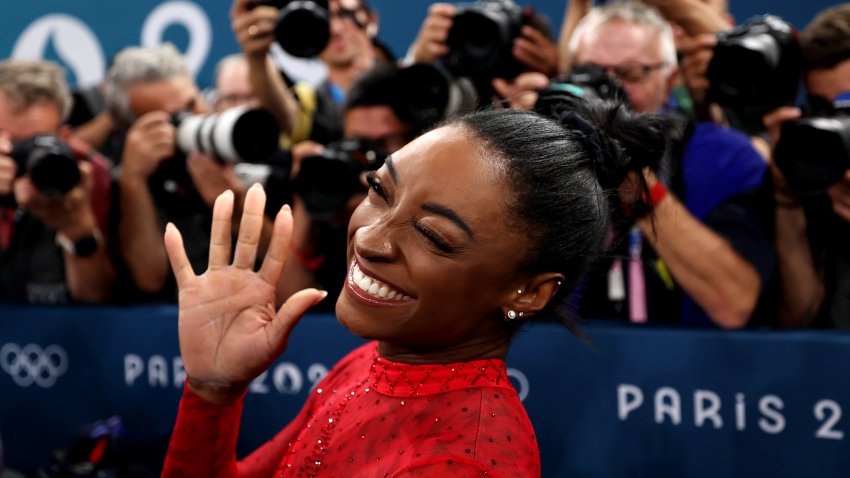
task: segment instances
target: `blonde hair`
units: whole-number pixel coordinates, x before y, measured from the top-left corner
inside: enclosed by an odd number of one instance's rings
[[[4,93],[15,109],[22,110],[39,103],[47,103],[55,105],[60,113],[63,120],[69,115],[72,105],[70,90],[65,79],[65,71],[57,64],[43,60],[31,60],[11,59],[0,62],[0,92]]]

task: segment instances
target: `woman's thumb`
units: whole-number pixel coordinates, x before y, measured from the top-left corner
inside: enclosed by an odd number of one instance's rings
[[[289,334],[294,327],[307,310],[320,302],[327,296],[327,292],[311,288],[302,290],[294,294],[285,301],[278,311],[276,319],[270,326],[270,332],[273,339],[281,341],[283,344],[288,338]]]

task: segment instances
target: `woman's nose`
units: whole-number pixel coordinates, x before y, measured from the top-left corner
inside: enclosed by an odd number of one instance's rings
[[[391,262],[394,258],[396,252],[396,248],[393,243],[392,231],[382,223],[378,223],[367,226],[363,226],[356,231],[354,239],[354,249],[358,256],[372,261]]]

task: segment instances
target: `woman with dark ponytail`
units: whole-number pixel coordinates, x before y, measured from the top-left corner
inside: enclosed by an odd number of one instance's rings
[[[455,119],[409,143],[368,178],[370,193],[351,218],[348,243],[349,275],[335,306],[339,321],[355,335],[374,340],[343,358],[313,392],[299,415],[272,440],[238,464],[234,454],[245,387],[284,351],[289,333],[304,312],[325,296],[313,288],[296,293],[276,312],[273,307],[275,286],[280,278],[293,219],[285,207],[277,217],[274,237],[259,272],[252,271],[265,195],[257,185],[248,192],[232,265],[229,238],[234,196],[224,193],[215,203],[209,271],[197,277],[188,264],[177,229],[169,225],[165,240],[180,289],[179,336],[187,380],[163,476],[357,476],[380,477],[481,476],[540,476],[540,460],[532,426],[506,374],[504,359],[516,328],[555,309],[582,277],[609,239],[611,205],[625,200],[631,211],[645,211],[651,204],[651,190],[636,172],[655,167],[665,147],[666,123],[656,117],[637,115],[615,104],[585,103],[550,112],[554,118],[511,110],[485,111]]]

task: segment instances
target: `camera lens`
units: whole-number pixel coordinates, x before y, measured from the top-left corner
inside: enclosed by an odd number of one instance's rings
[[[330,37],[329,15],[327,9],[313,1],[292,1],[279,11],[275,28],[275,34],[277,41],[285,51],[294,56],[305,58],[317,56],[327,45]]]
[[[279,140],[279,125],[271,113],[263,109],[248,109],[244,107],[236,107],[217,114],[205,115],[175,114],[174,121],[177,126],[177,147],[185,153],[196,151],[212,155],[222,160],[230,162],[258,161],[268,158],[277,148]]]
[[[75,155],[68,146],[57,137],[49,135],[39,135],[15,145],[11,154],[19,166],[20,172],[28,174],[35,187],[44,195],[52,197],[60,197],[65,195],[79,183],[81,178]]]

